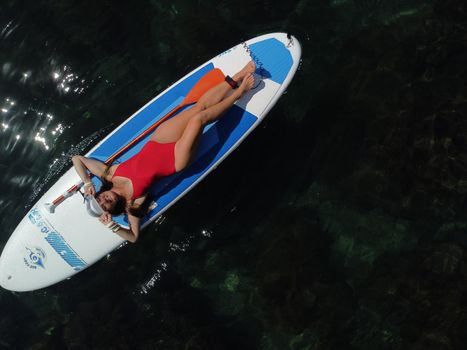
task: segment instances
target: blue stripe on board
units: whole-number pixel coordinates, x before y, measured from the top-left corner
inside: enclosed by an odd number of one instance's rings
[[[283,83],[293,64],[293,59],[289,51],[282,42],[274,38],[270,38],[250,45],[250,49],[252,53],[263,65],[264,72],[258,72],[279,84]]]
[[[56,232],[51,232],[44,238],[56,252],[60,255],[62,259],[66,262],[76,271],[78,271],[86,267],[86,264],[74,251],[65,241],[61,235]]]

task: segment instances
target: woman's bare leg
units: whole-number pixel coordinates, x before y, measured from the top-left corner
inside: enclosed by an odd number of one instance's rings
[[[182,135],[175,145],[175,168],[177,172],[183,170],[190,162],[195,151],[204,126],[216,120],[240,98],[246,91],[250,90],[254,83],[254,78],[250,72],[243,80],[241,86],[230,95],[222,100],[218,103],[195,114],[188,122],[184,130]]]
[[[160,143],[164,143],[175,142],[181,138],[186,127],[189,121],[193,116],[202,111],[205,110],[218,103],[232,90],[231,86],[226,82],[222,82],[204,93],[196,104],[190,108],[182,112],[176,116],[164,122],[155,130],[150,139]],[[255,72],[256,67],[253,61],[250,61],[246,66],[231,78],[238,83],[240,83],[246,75]]]

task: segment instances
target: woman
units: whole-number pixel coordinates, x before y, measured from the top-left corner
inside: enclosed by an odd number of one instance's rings
[[[253,73],[256,68],[254,62],[249,62],[246,66],[231,78],[227,76],[225,81],[207,91],[196,104],[161,124],[153,133],[150,139],[136,155],[122,163],[109,166],[97,160],[79,156],[72,157],[73,166],[84,183],[85,195],[96,196],[97,202],[104,212],[98,219],[124,239],[134,243],[137,239],[140,231],[140,218],[144,216],[147,211],[147,192],[154,180],[182,171],[188,166],[195,152],[198,141],[204,127],[217,119],[241,97],[246,91],[250,90],[254,82]],[[118,215],[124,212],[128,214],[129,229],[124,229],[112,221],[112,215]],[[101,178],[104,184],[100,192],[96,194],[93,184],[89,179],[88,171]]]

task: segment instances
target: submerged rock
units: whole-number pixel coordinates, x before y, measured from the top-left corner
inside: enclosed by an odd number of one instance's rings
[[[463,249],[460,247],[454,244],[445,243],[436,248],[432,255],[426,260],[426,265],[428,270],[434,274],[443,275],[451,275],[458,270],[460,264],[463,258]]]

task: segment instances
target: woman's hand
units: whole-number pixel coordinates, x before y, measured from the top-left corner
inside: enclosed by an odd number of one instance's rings
[[[84,186],[84,194],[86,195],[90,195],[95,196],[96,190],[95,192],[95,188],[92,182],[88,183],[87,182]]]
[[[99,220],[115,233],[121,237],[122,238],[133,243],[135,242],[137,238],[137,234],[136,234],[131,230],[125,229],[121,227],[116,223],[112,221],[112,216],[107,212],[106,212],[100,216]],[[138,228],[138,233],[139,231],[139,226]]]
[[[112,223],[112,217],[110,213],[106,212],[103,213],[105,214],[102,214],[99,218],[99,219],[103,224],[108,225],[111,221]]]

